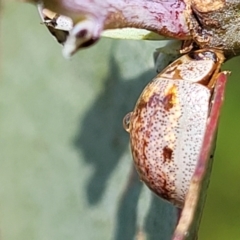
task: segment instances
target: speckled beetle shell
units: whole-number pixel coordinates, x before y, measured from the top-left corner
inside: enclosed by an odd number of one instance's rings
[[[161,197],[171,202],[178,207],[182,207],[198,158],[201,149],[209,114],[211,110],[211,94],[215,84],[216,76],[219,72],[224,58],[221,53],[210,50],[200,50],[184,55],[171,64],[159,74],[146,87],[143,91],[137,102],[133,112],[126,115],[124,119],[124,127],[130,134],[130,141],[132,153],[135,165],[141,179],[151,190]]]

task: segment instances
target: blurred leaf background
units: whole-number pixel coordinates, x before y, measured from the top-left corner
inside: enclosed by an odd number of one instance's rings
[[[70,60],[64,59],[61,54],[61,46],[57,44],[40,21],[34,6],[6,0],[2,7],[1,50],[0,117],[0,223],[2,240],[11,240],[98,239],[133,239],[136,229],[144,228],[150,239],[161,239],[161,232],[167,232],[170,237],[172,231],[171,224],[176,219],[168,220],[169,224],[159,223],[158,219],[153,217],[154,213],[167,216],[174,212],[173,207],[159,208],[160,199],[153,196],[138,180],[132,169],[132,164],[128,146],[128,134],[122,129],[122,119],[127,112],[131,111],[142,89],[154,75],[152,52],[160,45],[156,42],[126,41],[103,39],[93,47],[80,52]],[[233,71],[228,83],[225,103],[222,111],[214,166],[209,190],[200,230],[199,240],[211,240],[240,239],[240,233],[240,103],[240,59],[236,58],[226,63],[224,68]],[[151,229],[159,229],[158,234]]]

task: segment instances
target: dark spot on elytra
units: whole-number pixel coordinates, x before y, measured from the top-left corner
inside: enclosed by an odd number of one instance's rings
[[[168,183],[166,179],[163,179],[162,191],[160,195],[161,197],[169,201],[170,199],[171,201],[171,192],[169,188],[168,187]]]
[[[140,113],[142,109],[146,108],[147,102],[142,99],[141,98],[137,105],[137,109]]]
[[[142,161],[143,159],[145,166],[147,161],[148,160],[146,154],[147,149],[148,145],[148,141],[145,139],[143,139],[143,143],[142,154]]]
[[[163,155],[164,163],[168,161],[169,163],[172,159],[172,156],[173,150],[170,148],[166,146],[163,148]]]
[[[174,93],[169,93],[164,97],[162,102],[165,110],[168,111],[174,106],[174,104],[173,100],[175,96]]]
[[[150,107],[154,107],[159,104],[160,100],[158,95],[154,93],[149,99],[148,102],[148,106]]]

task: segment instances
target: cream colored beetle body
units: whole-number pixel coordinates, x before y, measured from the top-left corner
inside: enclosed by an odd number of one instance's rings
[[[132,153],[136,168],[141,178],[151,190],[163,198],[168,200],[177,206],[182,207],[201,149],[209,114],[212,90],[217,75],[224,58],[222,54],[207,50],[200,50],[183,56],[171,64],[165,69],[151,82],[147,86],[142,93],[133,111],[125,117],[125,128],[130,134],[130,140]]]

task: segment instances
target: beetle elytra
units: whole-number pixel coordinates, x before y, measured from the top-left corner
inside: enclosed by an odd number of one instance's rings
[[[154,192],[161,197],[171,202],[178,207],[182,207],[189,187],[190,181],[193,175],[201,149],[204,137],[209,114],[211,111],[211,100],[217,77],[220,71],[220,67],[224,60],[223,54],[218,51],[202,49],[188,53],[178,59],[171,64],[153,79],[146,87],[139,98],[133,111],[125,116],[123,123],[126,130],[130,135],[130,141],[133,158],[136,168],[142,181]]]

